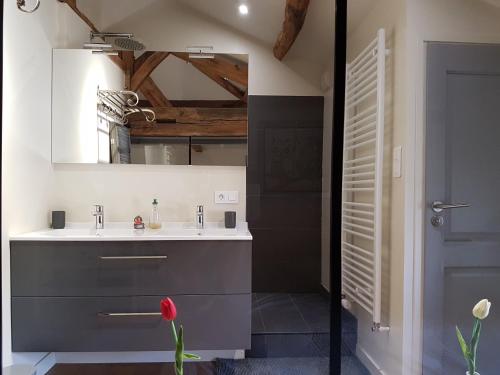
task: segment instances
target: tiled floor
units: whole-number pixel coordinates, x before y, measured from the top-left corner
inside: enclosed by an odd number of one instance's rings
[[[329,329],[330,315],[329,298],[323,294],[296,294],[258,293],[253,295],[252,322],[252,349],[246,352],[247,358],[320,357],[328,357],[330,352],[330,338]],[[348,312],[343,310],[342,323],[342,343],[343,375],[369,374],[367,371],[355,356],[357,336],[357,320]]]

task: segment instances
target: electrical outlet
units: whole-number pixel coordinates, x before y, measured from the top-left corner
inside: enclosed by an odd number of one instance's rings
[[[239,201],[239,196],[238,191],[216,191],[214,194],[214,199],[216,204],[237,204]]]

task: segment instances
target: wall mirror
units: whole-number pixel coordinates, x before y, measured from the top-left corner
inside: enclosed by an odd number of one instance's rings
[[[54,49],[53,54],[52,163],[87,163],[245,166],[247,161],[247,109],[248,55],[152,51],[138,52],[120,51],[120,61],[111,55],[84,49]]]

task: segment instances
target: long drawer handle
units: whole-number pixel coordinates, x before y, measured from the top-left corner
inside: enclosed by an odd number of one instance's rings
[[[102,260],[162,260],[167,259],[167,256],[100,256],[101,261]]]
[[[110,312],[111,313],[105,312],[101,312],[97,314],[98,316],[107,317],[153,317],[160,316],[163,315],[159,312],[154,312],[134,313],[130,313]]]

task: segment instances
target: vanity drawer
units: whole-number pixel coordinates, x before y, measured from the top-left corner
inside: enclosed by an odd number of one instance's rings
[[[251,241],[84,241],[11,241],[11,254],[12,296],[132,296],[151,295],[162,296],[178,294],[238,294],[251,292]]]
[[[160,297],[146,297],[77,298],[43,297],[12,297],[12,333],[13,352],[82,352],[111,351],[148,351],[175,350],[171,334],[170,322],[164,321],[161,316],[133,316],[134,313],[146,313],[159,312]],[[177,328],[182,323],[185,329],[185,346],[187,351],[206,350],[250,349],[251,295],[247,295],[181,296],[173,297],[178,310]],[[107,316],[103,313],[133,313],[130,316]]]

